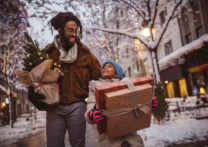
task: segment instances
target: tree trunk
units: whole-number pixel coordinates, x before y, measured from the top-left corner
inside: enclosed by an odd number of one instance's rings
[[[158,83],[162,80],[160,80],[159,68],[157,67],[160,67],[156,65],[158,64],[157,61],[156,57],[157,59],[155,51],[156,50],[152,50],[151,52],[153,60],[152,59],[153,63],[153,67],[154,71],[153,69],[154,73],[155,71],[154,76],[155,78],[157,83]]]

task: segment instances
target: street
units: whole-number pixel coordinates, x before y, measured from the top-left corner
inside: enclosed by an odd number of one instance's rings
[[[45,131],[45,130],[38,133],[27,137],[28,138],[23,139],[18,142],[17,141],[16,147],[45,147],[46,145],[46,138]]]
[[[19,140],[14,147],[46,147],[46,138],[45,131],[46,130],[42,131],[34,135],[32,135],[27,138],[20,140]],[[208,137],[206,141],[200,141],[188,143],[174,144],[168,144],[167,147],[208,147]],[[87,136],[86,138],[86,147],[96,147],[96,144],[91,141]],[[68,134],[66,133],[67,134],[65,140],[65,147],[71,147],[68,140]]]
[[[20,140],[11,147],[46,147],[46,130],[45,130],[43,131],[42,131],[36,134],[28,136],[29,137]],[[98,141],[94,138],[96,138],[96,134],[92,134],[90,131],[90,127],[94,127],[96,126],[91,126],[87,125],[86,143],[86,147],[96,147],[96,143],[95,141]],[[69,145],[68,132],[66,132],[65,143],[65,147],[71,147],[70,143]],[[95,139],[94,143],[90,138]]]

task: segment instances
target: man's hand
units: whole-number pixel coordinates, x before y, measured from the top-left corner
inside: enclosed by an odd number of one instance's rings
[[[34,92],[34,88],[33,87],[29,87],[29,91],[28,94],[29,92],[28,97],[29,101],[37,108],[41,111],[46,111],[49,107],[49,105],[44,102],[41,101],[45,99],[45,96],[41,94],[37,93]]]
[[[102,115],[102,110],[100,109],[92,109],[88,111],[87,114],[87,118],[91,121],[95,122],[95,123],[99,122],[105,118],[103,114]]]

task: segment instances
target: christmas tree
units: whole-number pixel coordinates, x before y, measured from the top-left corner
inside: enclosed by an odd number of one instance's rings
[[[27,32],[24,33],[26,41],[23,41],[24,44],[23,47],[25,50],[25,57],[23,59],[23,70],[31,71],[34,67],[38,65],[47,59],[48,59],[48,57],[46,53],[45,54],[44,50],[40,49],[39,46],[38,42],[35,40],[34,42]]]
[[[159,122],[165,118],[167,109],[168,109],[168,105],[166,101],[165,100],[166,94],[165,96],[165,91],[161,83],[157,83],[155,86],[155,87],[154,91],[155,90],[154,94],[157,98],[158,102],[158,106],[154,109],[152,111],[154,116],[157,120]]]

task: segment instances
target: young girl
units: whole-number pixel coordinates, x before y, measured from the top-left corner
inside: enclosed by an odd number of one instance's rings
[[[89,85],[89,97],[87,101],[87,112],[85,113],[85,117],[86,121],[90,124],[94,124],[104,119],[105,119],[101,109],[96,109],[95,104],[95,88],[96,86],[108,83],[112,83],[123,79],[124,75],[123,70],[119,65],[114,62],[110,60],[106,60],[108,61],[104,62],[101,68],[101,75],[102,79],[98,81],[91,81]],[[96,126],[91,125],[93,126],[89,126],[86,128],[91,130],[87,130],[88,134],[87,136],[88,140],[92,140],[95,141],[95,146],[104,147],[111,147],[109,146],[116,147],[137,147],[144,146],[143,143],[142,138],[135,132],[130,134],[115,138],[109,138],[103,134],[100,136],[98,135],[96,127]],[[155,100],[154,105],[155,106],[157,102]]]

